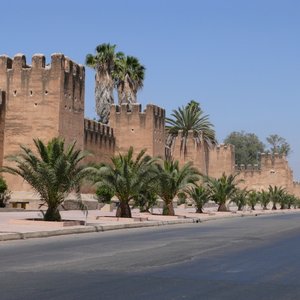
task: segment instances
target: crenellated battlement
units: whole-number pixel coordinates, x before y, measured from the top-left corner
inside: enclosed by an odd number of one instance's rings
[[[141,104],[136,103],[128,105],[129,104],[113,105],[111,106],[110,115],[110,120],[109,124],[115,131],[117,151],[120,152],[127,151],[130,146],[135,146],[135,150],[137,153],[142,149],[146,148],[149,154],[155,156],[164,156],[165,140],[165,110],[152,104],[147,105],[143,112]]]
[[[238,171],[252,172],[256,171],[260,171],[260,166],[257,164],[249,164],[245,165],[243,164],[237,165],[236,163],[235,168],[235,170]]]
[[[32,64],[28,65],[26,62],[26,58],[24,54],[18,53],[12,59],[6,55],[0,55],[0,68],[3,70],[11,71],[16,71],[25,70],[29,71],[33,69],[36,70],[40,69],[41,70],[47,69],[48,70],[53,70],[60,71],[62,70],[67,73],[72,73],[73,76],[79,76],[82,80],[84,77],[84,73],[85,71],[84,66],[75,63],[67,57],[60,53],[55,53],[51,55],[51,60],[50,64],[46,65],[46,57],[42,54],[34,54],[32,58]]]
[[[112,128],[107,125],[101,123],[94,120],[86,119],[84,119],[84,130],[91,133],[94,133],[102,137],[112,138],[114,137],[113,128]]]
[[[117,105],[113,104],[111,107],[110,114],[110,120],[116,120],[116,122],[128,122],[134,119],[139,119],[141,125],[145,125],[145,122],[151,122],[151,120],[155,118],[156,121],[154,126],[160,128],[164,122],[165,118],[165,110],[157,106],[152,104],[148,104],[143,112],[141,104],[135,103],[130,105],[126,104]]]
[[[234,152],[235,150],[235,149],[234,145],[230,144],[219,144],[215,145],[212,149],[212,150],[217,151],[225,151]]]

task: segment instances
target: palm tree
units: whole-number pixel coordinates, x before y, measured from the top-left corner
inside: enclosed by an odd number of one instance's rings
[[[230,200],[231,198],[235,193],[237,189],[236,185],[242,180],[236,181],[236,178],[238,174],[234,175],[231,175],[227,176],[224,172],[221,177],[217,179],[213,178],[207,178],[207,183],[211,194],[211,198],[215,203],[219,204],[218,211],[228,211],[226,204],[227,200]]]
[[[294,206],[296,204],[297,200],[297,199],[294,195],[288,194],[286,196],[286,201],[285,205],[286,204],[288,209],[291,209],[291,206]]]
[[[206,168],[206,176],[208,173],[209,149],[217,143],[212,123],[210,123],[208,115],[204,115],[204,113],[200,106],[197,102],[193,100],[185,106],[180,107],[171,114],[171,118],[166,118],[166,128],[168,133],[166,149],[169,151],[171,151],[167,149],[171,149],[175,139],[178,135],[180,130],[182,132],[180,137],[181,141],[180,144],[180,148],[184,155],[185,156],[187,152],[187,142],[188,134],[191,130],[193,133],[193,137],[194,141],[198,144],[203,144],[205,154]],[[167,156],[170,156],[170,153],[166,152]]]
[[[134,198],[134,207],[138,207],[140,210],[140,212],[147,212],[149,213],[151,208],[157,204],[158,196],[155,191],[155,190],[152,185],[148,186],[146,190],[142,191],[135,197]]]
[[[75,149],[75,142],[65,149],[65,143],[63,139],[58,138],[54,138],[45,145],[40,139],[34,139],[35,151],[25,146],[21,146],[21,154],[9,158],[16,163],[15,167],[4,166],[2,171],[15,175],[21,176],[40,196],[43,205],[47,205],[48,207],[43,220],[50,221],[60,221],[61,217],[58,208],[64,201],[65,197],[72,191],[75,191],[80,198],[80,187],[82,180],[88,175],[89,168],[83,166],[82,161],[87,155],[80,150]]]
[[[270,198],[270,194],[266,191],[262,190],[260,193],[260,201],[259,199],[261,206],[262,204],[263,210],[267,210],[267,207],[271,200]]]
[[[162,164],[157,164],[157,188],[156,192],[161,198],[164,202],[163,215],[169,215],[174,216],[175,214],[173,204],[173,200],[177,194],[184,191],[196,183],[200,179],[198,170],[193,167],[191,162],[187,163],[182,167],[180,169],[178,161],[169,160],[165,160],[160,163]]]
[[[276,186],[274,186],[274,187],[270,185],[269,188],[269,193],[270,199],[273,203],[272,211],[277,209],[276,204],[279,202],[285,191],[284,188]]]
[[[116,45],[112,45],[108,43],[104,43],[97,46],[95,55],[89,54],[86,57],[86,65],[96,70],[95,81],[95,91],[96,111],[100,119],[100,122],[107,124],[109,120],[110,108],[111,104],[114,103],[113,95],[114,83],[113,74],[115,63],[116,57],[122,55],[122,52],[115,53]]]
[[[142,88],[145,75],[145,66],[141,65],[139,61],[136,57],[130,56],[126,56],[123,54],[117,56],[115,63],[114,74],[113,72],[115,82],[118,92],[119,104],[125,103],[129,104],[137,102],[137,94],[138,90]]]
[[[190,196],[195,202],[197,208],[196,212],[199,213],[203,213],[203,207],[210,199],[210,191],[206,188],[204,186],[200,186],[196,185],[196,186],[190,188],[187,192]]]
[[[131,218],[131,210],[129,205],[129,201],[139,196],[142,191],[147,190],[147,188],[155,178],[153,163],[154,161],[151,157],[145,154],[146,150],[142,150],[134,159],[134,152],[131,146],[127,153],[123,155],[121,154],[112,157],[111,160],[112,163],[101,167],[98,169],[95,168],[94,181],[97,186],[104,186],[111,190],[119,200],[119,206],[116,215],[118,217],[126,217]]]
[[[237,205],[238,209],[238,211],[240,211],[244,208],[247,203],[247,197],[248,191],[245,189],[237,189],[234,194],[233,194],[231,198],[231,202],[235,203]]]
[[[256,203],[257,204],[260,200],[260,194],[255,191],[251,191],[251,193],[250,191],[247,197],[247,204],[252,208],[250,209],[255,210]]]

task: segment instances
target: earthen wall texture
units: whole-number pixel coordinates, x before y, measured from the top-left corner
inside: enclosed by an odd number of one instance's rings
[[[113,129],[108,126],[92,120],[86,119],[84,121],[84,149],[89,153],[85,160],[85,163],[101,163],[99,162],[107,163],[111,163],[111,158],[115,153],[115,140],[114,133]]]
[[[116,144],[115,153],[126,153],[130,147],[133,146],[135,154],[138,154],[141,150],[146,149],[148,154],[152,156],[157,156],[164,157],[165,151],[165,110],[155,105],[148,104],[143,112],[140,104],[131,104],[131,108],[126,104],[119,105],[112,105],[110,113],[110,119],[109,123],[110,127],[114,129],[114,133]]]
[[[165,158],[165,110],[149,103],[143,112],[140,104],[132,104],[112,105],[110,113],[110,120],[109,127],[92,120],[84,119],[84,82],[85,76],[84,67],[76,64],[62,54],[52,54],[51,63],[47,65],[43,55],[37,54],[33,56],[31,65],[27,65],[25,55],[19,54],[12,59],[4,55],[0,57],[0,165],[9,165],[6,157],[20,152],[20,144],[33,147],[33,138],[39,138],[46,142],[57,136],[64,137],[67,145],[76,140],[78,147],[91,153],[84,163],[95,162],[110,162],[111,156],[121,153],[126,153],[131,145],[137,155],[142,149],[147,149],[147,153],[152,156]],[[179,160],[181,165],[191,160],[201,173],[213,177],[219,177],[225,172],[227,175],[237,173],[234,163],[235,157],[233,145],[217,145],[206,152],[203,144],[196,141],[191,130],[186,141],[186,149],[183,145],[184,139],[180,131],[172,147],[171,152],[174,159]],[[240,186],[258,190],[267,189],[270,184],[284,187],[290,192],[300,196],[300,184],[293,182],[293,175],[285,157],[262,155],[260,169],[248,166],[239,170],[239,178],[245,180]],[[10,189],[16,191],[27,191],[31,189],[19,178],[4,174]]]
[[[18,54],[12,59],[4,55],[0,57],[0,89],[5,92],[5,104],[1,109],[5,109],[5,116],[0,129],[3,133],[2,141],[3,151],[1,163],[9,166],[9,162],[5,159],[7,156],[14,155],[20,152],[20,144],[33,148],[33,138],[41,138],[44,142],[48,142],[51,138],[59,136],[64,137],[67,144],[76,140],[79,148],[83,149],[84,117],[84,67],[74,63],[62,54],[53,54],[51,57],[51,63],[46,66],[45,57],[39,54],[32,56],[32,65],[27,65],[25,55]],[[29,188],[21,179],[5,173],[5,176],[9,186],[13,186],[15,190],[28,190]]]
[[[186,139],[183,136],[180,130],[179,133],[174,142],[172,146],[172,151],[171,151],[173,159],[178,160],[181,166],[189,161],[191,161],[195,167],[199,170],[201,174],[216,178],[221,176],[224,172],[228,175],[234,173],[234,147],[231,145],[218,145],[207,148],[204,147],[203,143],[197,142],[193,135],[193,131],[190,131]],[[186,147],[184,147],[184,140],[186,140]]]
[[[285,188],[287,192],[300,196],[298,185],[293,182],[293,175],[292,171],[289,166],[286,158],[278,155],[273,156],[268,154],[262,154],[260,162],[261,164],[259,169],[257,166],[251,166],[243,167],[239,170],[237,170],[238,178],[244,180],[240,184],[241,187],[258,191],[267,190],[270,185]]]

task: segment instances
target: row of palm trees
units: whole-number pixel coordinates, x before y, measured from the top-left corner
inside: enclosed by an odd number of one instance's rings
[[[10,158],[16,165],[3,167],[2,171],[23,177],[39,195],[43,205],[47,205],[47,209],[43,220],[54,221],[61,220],[59,209],[68,194],[73,191],[78,195],[78,203],[82,204],[80,200],[80,188],[86,179],[95,184],[102,191],[98,195],[108,195],[108,201],[113,195],[118,198],[119,204],[116,215],[120,217],[131,217],[130,201],[147,210],[154,204],[159,196],[164,202],[163,215],[175,215],[173,201],[176,196],[183,193],[190,196],[195,202],[198,212],[202,212],[204,204],[211,200],[219,205],[218,211],[226,211],[228,202],[235,202],[240,211],[248,203],[254,210],[256,204],[261,203],[265,210],[271,201],[275,210],[277,202],[283,208],[298,205],[300,201],[295,197],[287,193],[283,188],[270,186],[268,192],[259,192],[240,190],[237,186],[239,182],[236,175],[223,175],[216,179],[201,175],[198,170],[188,163],[180,167],[178,161],[153,158],[146,154],[145,150],[141,151],[135,158],[133,147],[129,149],[127,153],[111,157],[111,164],[101,164],[97,166],[86,166],[81,162],[88,154],[76,148],[74,143],[66,147],[63,139],[55,138],[45,144],[39,139],[34,140],[35,150],[21,145],[21,153]]]
[[[256,205],[260,204],[263,209],[267,211],[269,204],[272,204],[272,209],[275,210],[280,206],[280,209],[289,209],[292,207],[299,207],[300,203],[300,199],[293,195],[287,192],[284,188],[276,186],[271,186],[271,184],[266,192],[266,190],[258,191],[248,191],[245,189],[238,189],[234,194],[230,202],[237,204],[238,210],[242,210],[248,205],[253,210],[255,210]]]
[[[107,124],[109,120],[110,105],[114,103],[114,97],[113,92],[115,87],[117,88],[119,104],[126,103],[128,104],[137,102],[137,91],[143,87],[143,85],[145,74],[145,68],[136,57],[126,55],[122,52],[116,52],[116,45],[112,45],[108,43],[104,43],[97,46],[95,51],[95,55],[89,53],[86,57],[86,65],[92,68],[96,71],[95,80],[95,90],[96,112],[100,119],[100,122]]]

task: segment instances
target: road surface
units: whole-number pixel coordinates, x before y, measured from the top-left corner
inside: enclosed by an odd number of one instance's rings
[[[300,299],[300,214],[288,214],[284,215],[248,217],[213,221],[205,223],[147,228],[46,238],[3,242],[0,243],[0,299],[32,299],[150,299],[273,299]]]

